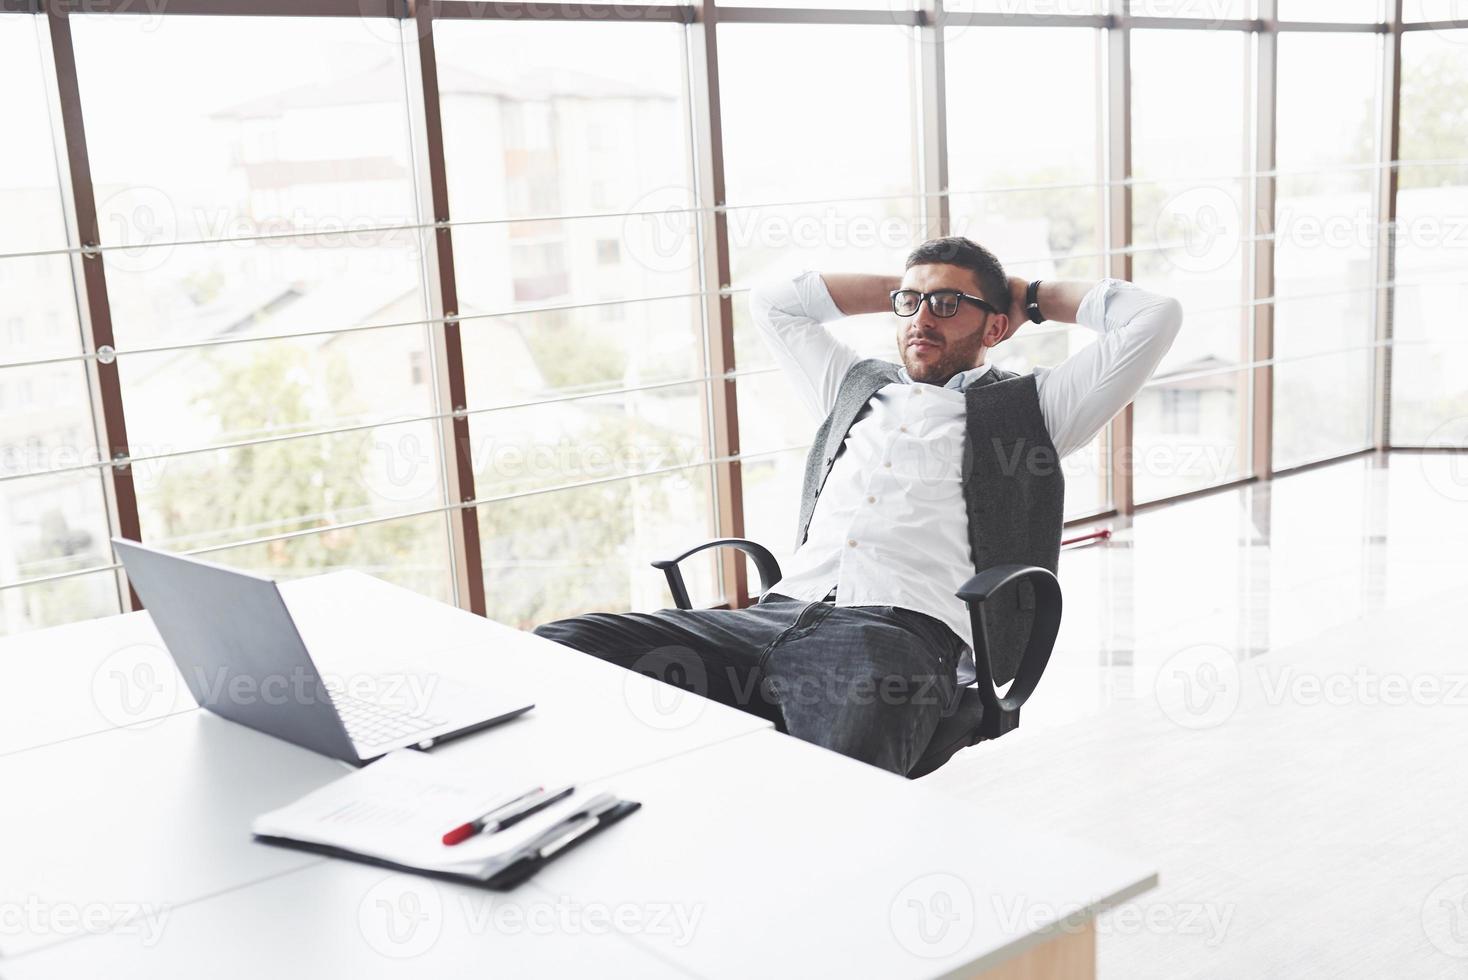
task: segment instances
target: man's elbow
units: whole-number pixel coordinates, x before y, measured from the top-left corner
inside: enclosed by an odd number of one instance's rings
[[[1166,347],[1170,348],[1181,330],[1184,315],[1183,304],[1174,297],[1163,297],[1156,309],[1157,332]]]
[[[791,287],[788,279],[775,279],[771,278],[754,284],[749,290],[747,304],[751,319],[762,332],[768,333],[772,332],[775,319],[783,315],[788,315],[786,309],[790,304]]]

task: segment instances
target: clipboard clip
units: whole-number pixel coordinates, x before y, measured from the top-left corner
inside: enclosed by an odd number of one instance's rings
[[[495,888],[512,887],[526,880],[556,856],[637,810],[642,804],[636,801],[620,800],[609,792],[594,798],[583,808],[564,818],[523,845],[512,862],[485,882],[487,886]]]

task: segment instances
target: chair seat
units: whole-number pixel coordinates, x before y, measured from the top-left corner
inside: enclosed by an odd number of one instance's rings
[[[941,719],[920,759],[908,774],[908,778],[915,778],[929,774],[942,766],[959,750],[975,743],[979,740],[980,723],[984,710],[978,689],[974,687],[965,687],[961,691],[957,705],[953,711]]]
[[[972,656],[965,656],[959,667],[959,684],[964,685],[953,712],[941,719],[920,758],[908,774],[909,778],[921,777],[943,766],[959,749],[1004,735],[1019,725],[1020,709],[1034,691],[1051,655],[1061,616],[1061,589],[1052,569],[1016,564],[1000,564],[987,567],[962,584],[956,595],[968,606],[974,641]],[[1009,692],[1001,699],[996,690],[983,605],[995,594],[1026,580],[1033,591],[1034,620],[1016,668],[1007,678]],[[693,607],[678,563],[692,555],[711,548],[731,547],[749,556],[759,571],[761,595],[782,579],[777,560],[765,547],[743,538],[720,538],[693,547],[673,558],[653,561],[651,565],[664,572],[676,607],[685,610]]]

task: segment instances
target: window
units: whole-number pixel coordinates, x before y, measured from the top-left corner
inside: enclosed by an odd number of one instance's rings
[[[433,414],[428,388],[412,385],[401,363],[427,348],[425,326],[357,327],[421,322],[427,317],[416,232],[395,230],[417,217],[400,44],[376,37],[352,20],[256,17],[169,18],[156,30],[143,17],[83,16],[73,26],[87,135],[104,244],[129,247],[104,252],[131,448],[143,538],[176,550],[215,549],[264,538],[267,542],[211,555],[289,576],[340,566],[360,567],[441,598],[450,596],[444,516],[393,520],[441,501],[434,424],[399,421]],[[261,72],[260,50],[271,50],[270,71]],[[343,531],[310,532],[342,524],[362,524]],[[196,345],[152,354],[131,350]]]
[[[1279,39],[1277,114],[1277,193],[1275,243],[1275,345],[1273,466],[1278,469],[1352,452],[1367,446],[1371,438],[1375,289],[1375,215],[1376,79],[1358,66],[1380,59],[1379,42],[1375,36],[1332,34],[1283,34]]]
[[[1010,274],[1030,279],[1099,279],[1104,273],[1101,257],[1102,200],[1098,167],[1101,133],[1095,100],[1075,96],[1096,86],[1098,32],[1092,29],[1008,27],[982,30],[960,26],[946,31],[950,231],[973,239],[993,251]],[[1095,339],[1088,329],[1054,325],[1029,326],[989,355],[1002,367],[1022,373],[1036,366],[1052,366]],[[1104,510],[1111,500],[1104,431],[1064,463],[1068,518]],[[994,139],[994,132],[1017,119],[1046,121],[1028,128],[1023,139]],[[997,104],[990,95],[1022,76],[1028,83]],[[1033,73],[1033,65],[1044,62],[1046,71]]]
[[[0,360],[0,381],[6,411],[0,417],[0,635],[119,611],[117,580],[111,572],[75,574],[108,564],[110,534],[84,365],[69,255],[25,255],[30,251],[50,251],[68,246],[52,145],[40,39],[47,25],[34,15],[0,14],[0,88],[7,96],[0,104],[0,130],[6,134],[5,164],[0,171],[0,257],[0,281],[0,309],[6,313]]]
[[[1199,433],[1201,420],[1202,390],[1179,387],[1161,387],[1160,391],[1162,398],[1162,415],[1164,431],[1170,434],[1195,435]]]
[[[119,610],[124,595],[109,547],[110,513],[134,516],[113,490],[97,427],[119,409],[93,400],[80,310],[109,305],[139,522],[148,542],[286,576],[354,566],[440,598],[455,597],[454,536],[477,537],[489,615],[520,627],[593,609],[660,608],[668,594],[647,559],[720,532],[731,513],[778,554],[787,547],[812,429],[748,319],[746,293],[754,282],[803,270],[896,271],[946,207],[949,230],[988,245],[1018,277],[1098,279],[1113,269],[1114,205],[1102,166],[1131,132],[1131,278],[1184,302],[1185,330],[1134,406],[1132,496],[1142,503],[1228,482],[1252,471],[1253,405],[1271,405],[1272,467],[1291,467],[1370,446],[1378,394],[1389,394],[1394,443],[1461,446],[1468,437],[1462,248],[1468,237],[1467,33],[1444,0],[1406,0],[1403,73],[1389,380],[1377,377],[1378,139],[1388,0],[1278,0],[1277,122],[1276,235],[1254,240],[1254,85],[1259,5],[1251,0],[987,0],[946,6],[942,28],[916,25],[917,0],[754,0],[715,31],[720,140],[706,139],[700,26],[628,3],[611,17],[564,18],[565,11],[454,3],[433,27],[461,362],[439,347],[431,179],[414,31],[389,18],[72,11],[78,81],[103,253],[95,261],[75,255],[58,172],[67,128],[52,129],[57,70],[40,15],[0,13],[0,129],[8,136],[0,195],[0,633]],[[1107,431],[1066,463],[1068,518],[1127,504],[1112,500]],[[1095,340],[1090,330],[1029,325],[991,357],[1012,370],[1054,364]],[[736,358],[738,463],[716,456],[713,362],[728,333]],[[467,417],[476,497],[467,516],[444,477],[443,418]],[[938,103],[923,74],[940,43],[948,187],[925,186]],[[891,316],[881,313],[836,327],[862,354],[894,358]],[[1103,16],[1123,8],[1153,24],[1131,29],[1131,65],[1112,63]],[[713,553],[687,569],[695,603],[724,596]],[[1255,309],[1272,306],[1275,364],[1254,365]],[[1107,92],[1130,70],[1131,126],[1109,118]],[[727,234],[728,282],[709,280],[714,228]],[[718,466],[740,466],[742,497],[716,501]],[[88,296],[77,270],[101,262],[108,290]],[[1273,296],[1252,275],[1261,249],[1275,257]],[[439,366],[464,383],[465,404],[450,404]],[[702,175],[723,173],[724,202],[705,199]],[[731,294],[728,323],[714,292]]]
[[[1468,77],[1468,29],[1412,32],[1402,38],[1401,157],[1395,275],[1391,429],[1393,445],[1468,445],[1468,349],[1463,343],[1468,296],[1464,257],[1468,252],[1468,144],[1468,119],[1462,98]]]
[[[1318,22],[1373,23],[1382,21],[1384,13],[1382,0],[1279,0],[1279,19]]]
[[[713,534],[702,333],[699,268],[682,28],[675,24],[444,22],[435,27],[451,213],[456,221],[510,220],[456,228],[454,239],[475,472],[480,534],[489,616],[520,628],[595,609],[656,608],[667,603],[664,584],[646,563],[658,554]],[[697,602],[710,602],[718,593],[712,557],[689,565],[689,586]],[[501,173],[535,184],[535,194],[525,192]]]
[[[1252,0],[1128,0],[1128,12],[1135,16],[1194,18],[1215,22],[1225,19],[1239,19],[1252,15]]]
[[[1132,41],[1133,170],[1136,181],[1133,200],[1134,280],[1140,285],[1178,298],[1185,308],[1185,327],[1149,384],[1136,399],[1134,414],[1134,482],[1136,499],[1142,502],[1226,482],[1248,472],[1249,371],[1235,368],[1250,359],[1250,323],[1245,298],[1245,174],[1250,171],[1243,34],[1221,31],[1137,30]],[[1162,389],[1184,381],[1205,388],[1207,401],[1198,432],[1178,433],[1167,419]],[[1205,88],[1179,84],[1179,79],[1208,76],[1213,82]]]
[[[718,27],[729,241],[733,282],[740,290],[734,301],[741,454],[758,456],[742,466],[746,533],[782,556],[789,550],[805,450],[817,425],[797,402],[749,320],[745,287],[757,281],[810,269],[829,271],[898,271],[911,248],[926,238],[915,172],[918,130],[912,104],[909,31],[891,26],[731,25]],[[844,339],[865,354],[896,360],[890,314],[845,320],[839,328]]]

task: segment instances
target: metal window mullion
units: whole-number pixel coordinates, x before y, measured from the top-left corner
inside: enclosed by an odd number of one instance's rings
[[[945,62],[945,16],[943,0],[925,0],[923,23],[917,29],[916,43],[918,48],[919,137],[914,144],[920,148],[920,182],[926,238],[950,235],[951,223],[950,199],[948,193],[948,163]]]
[[[1382,45],[1381,86],[1379,94],[1377,163],[1381,165],[1375,195],[1376,215],[1375,270],[1377,282],[1393,282],[1395,273],[1396,229],[1400,168],[1389,163],[1399,160],[1402,68],[1403,0],[1390,0],[1389,30]],[[1391,392],[1393,361],[1392,344],[1396,289],[1394,285],[1377,293],[1373,316],[1374,337],[1378,344],[1373,361],[1373,407],[1371,441],[1378,450],[1391,449]]]
[[[433,243],[422,251],[430,317],[435,322],[427,329],[434,374],[435,410],[442,416],[438,422],[441,472],[446,501],[466,505],[451,511],[448,526],[454,593],[459,606],[482,616],[487,612],[477,511],[471,503],[476,497],[468,417],[463,414],[467,404],[455,270],[450,216],[433,26],[436,2],[418,2],[414,11],[402,24],[408,35],[403,54],[410,68],[408,76],[419,83],[417,93],[409,93],[415,155],[424,165],[418,182],[421,207],[431,215]]]
[[[1105,121],[1105,181],[1108,187],[1104,217],[1107,255],[1105,276],[1129,281],[1132,277],[1132,214],[1133,200],[1131,180],[1131,94],[1130,29],[1123,21],[1106,30],[1103,37],[1106,104]],[[1130,402],[1109,424],[1108,441],[1111,504],[1119,515],[1130,515],[1134,509],[1134,406]],[[1112,0],[1113,14],[1125,17],[1125,0]]]
[[[59,127],[64,145],[62,195],[68,235],[82,250],[72,255],[73,283],[80,283],[81,291],[77,307],[94,428],[100,448],[109,460],[125,460],[130,456],[118,364],[114,358],[105,362],[96,356],[99,349],[115,347],[104,261],[99,253],[86,251],[101,243],[71,27],[66,7],[56,4],[44,16],[48,26],[50,43],[48,51],[56,82],[52,100],[53,132]],[[102,486],[109,527],[120,537],[141,541],[139,512],[132,468],[119,464],[101,469]],[[119,569],[116,573],[120,604],[125,611],[141,609],[143,605]]]
[[[1251,361],[1272,362],[1274,355],[1275,304],[1257,302],[1275,294],[1275,245],[1273,237],[1276,217],[1277,178],[1272,175],[1277,165],[1277,122],[1278,32],[1267,28],[1255,33],[1253,54],[1254,150],[1251,170],[1262,175],[1253,179],[1248,197],[1248,228],[1253,258],[1245,300],[1253,304]],[[1251,474],[1265,480],[1273,473],[1274,395],[1274,370],[1271,362],[1253,369],[1251,377],[1251,419],[1241,419],[1241,427],[1251,434]],[[1277,22],[1277,0],[1259,0],[1259,17],[1268,26]]]
[[[744,536],[742,466],[739,460],[739,427],[736,378],[730,376],[736,367],[732,297],[725,291],[731,280],[724,172],[719,69],[717,44],[718,12],[712,0],[696,6],[693,21],[687,28],[689,80],[697,193],[702,287],[706,295],[703,322],[708,374],[723,377],[710,383],[712,457],[723,460],[713,466],[716,530],[721,538]],[[733,549],[719,549],[719,578],[726,601],[736,609],[747,605],[750,599],[744,556]]]

